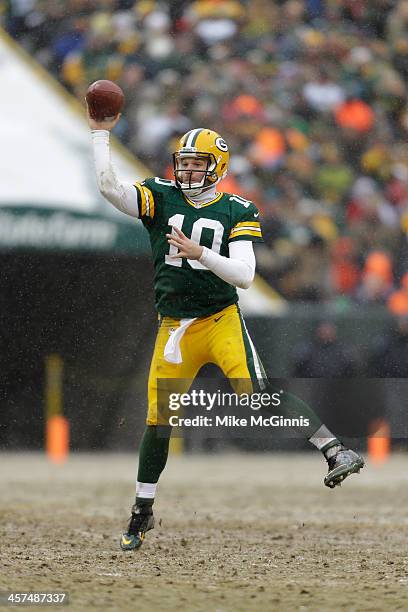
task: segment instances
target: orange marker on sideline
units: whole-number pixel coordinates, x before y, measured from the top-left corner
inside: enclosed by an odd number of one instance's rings
[[[69,425],[68,420],[63,416],[57,415],[49,418],[46,423],[46,450],[48,458],[55,463],[63,463],[67,458],[69,450]]]
[[[375,464],[380,465],[386,461],[390,453],[391,442],[390,439],[390,427],[386,420],[377,420],[372,423],[370,430],[373,432],[368,438],[368,453],[370,461]]]
[[[46,424],[45,439],[46,453],[48,458],[55,463],[61,463],[65,461],[69,452],[69,422],[63,415],[63,362],[60,356],[56,354],[52,354],[46,358],[45,369],[45,416]]]

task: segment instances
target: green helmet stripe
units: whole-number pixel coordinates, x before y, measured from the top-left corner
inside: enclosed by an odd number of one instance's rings
[[[182,141],[183,145],[185,148],[188,141],[190,136],[196,130],[190,130],[190,131],[186,133],[183,137]]]
[[[186,134],[186,138],[183,147],[189,149],[194,147],[198,136],[203,130],[202,128],[198,128],[190,131]]]
[[[201,129],[197,129],[196,132],[193,137],[192,144],[191,146],[195,146],[197,139],[201,132],[205,131],[204,130],[200,128]]]

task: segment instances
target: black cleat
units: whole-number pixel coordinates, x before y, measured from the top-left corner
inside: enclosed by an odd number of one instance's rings
[[[138,549],[142,544],[144,540],[146,532],[154,528],[155,522],[151,505],[141,506],[134,505],[132,508],[132,515],[130,519],[127,532],[123,533],[121,538],[120,545],[121,549],[125,551]]]
[[[335,454],[327,459],[329,469],[328,473],[324,479],[324,484],[330,488],[335,488],[336,486],[340,486],[344,479],[348,477],[351,474],[360,472],[360,469],[364,467],[364,460],[359,454],[352,450],[346,449],[343,445]]]

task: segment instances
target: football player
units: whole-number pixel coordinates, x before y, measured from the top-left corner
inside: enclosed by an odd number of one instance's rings
[[[219,134],[204,128],[193,129],[183,135],[173,156],[174,181],[156,177],[132,184],[123,183],[117,176],[111,163],[109,143],[110,131],[120,119],[98,122],[88,117],[92,138],[97,181],[100,191],[111,204],[124,213],[140,219],[149,234],[155,270],[155,299],[160,323],[149,374],[147,423],[140,447],[135,503],[127,530],[122,536],[120,545],[123,550],[132,550],[140,547],[148,530],[154,527],[153,506],[158,480],[167,460],[170,435],[159,434],[159,429],[171,429],[158,407],[158,392],[160,380],[176,379],[186,392],[202,365],[210,362],[218,365],[238,393],[268,388],[264,371],[239,309],[236,287],[247,289],[253,281],[255,270],[253,243],[262,241],[259,212],[253,203],[235,195],[218,191],[218,185],[228,171],[229,153],[227,144]],[[321,422],[315,413],[299,398],[286,392],[281,395],[280,411],[287,417],[302,416],[309,419],[309,427],[302,428],[305,435],[325,456],[329,467],[324,483],[332,489],[351,473],[358,472],[364,464],[362,457],[344,446]]]

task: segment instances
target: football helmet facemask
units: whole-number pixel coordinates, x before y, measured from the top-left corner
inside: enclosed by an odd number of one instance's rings
[[[198,195],[203,191],[212,187],[222,180],[227,174],[229,158],[229,153],[228,146],[222,137],[216,132],[208,129],[198,128],[188,132],[181,137],[178,148],[173,154],[173,165],[175,180],[178,187],[184,192],[190,195]],[[202,159],[206,161],[205,169],[201,170],[183,168],[181,164],[181,159],[190,158]],[[192,175],[196,175],[202,172],[202,177],[200,181],[192,182]],[[186,183],[186,175],[190,177]]]

